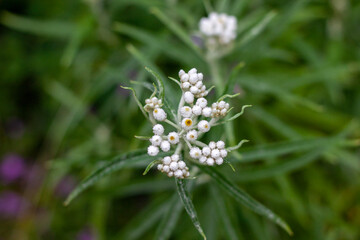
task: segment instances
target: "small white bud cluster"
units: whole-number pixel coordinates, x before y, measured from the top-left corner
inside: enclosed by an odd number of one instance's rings
[[[224,101],[219,101],[221,102],[216,102],[212,104],[211,113],[211,117],[216,118],[221,117],[225,117],[229,109],[229,104]]]
[[[184,70],[179,70],[179,76],[181,83],[181,87],[184,92],[184,98],[186,103],[191,104],[194,102],[194,98],[198,98],[202,97],[207,96],[208,92],[206,89],[206,87],[203,83],[203,74],[201,73],[197,73],[197,69],[196,68],[192,68],[187,74]]]
[[[154,136],[151,137],[150,140],[149,140],[151,144],[148,148],[148,154],[151,156],[156,156],[159,152],[160,151],[159,148],[164,152],[168,152],[169,151],[171,147],[170,140],[164,140],[167,138],[164,136],[162,136],[164,132],[164,128],[161,124],[157,124],[153,126],[153,130]]]
[[[158,97],[152,97],[150,100],[150,98],[145,100],[146,106],[145,104],[144,108],[147,112],[151,112],[153,110],[157,108],[161,108],[163,104],[162,105],[162,100],[157,98]]]
[[[159,163],[157,167],[159,171],[166,173],[169,177],[173,177],[182,179],[190,176],[189,169],[184,161],[180,160],[180,156],[177,154],[175,154],[171,156],[167,156],[162,159],[160,165]]]
[[[201,33],[205,35],[211,43],[217,43],[225,45],[233,41],[236,37],[237,25],[237,21],[235,17],[224,14],[221,14],[213,12],[209,16],[208,18],[201,18],[200,23],[199,21],[199,26]]]
[[[225,144],[223,141],[219,141],[215,143],[214,141],[211,141],[208,146],[202,148],[201,152],[200,153],[200,157],[193,157],[190,153],[190,156],[196,159],[199,159],[199,162],[206,165],[213,166],[216,162],[217,166],[223,164],[224,160],[223,160],[227,155],[227,151],[225,148]],[[197,151],[200,150],[199,148]]]

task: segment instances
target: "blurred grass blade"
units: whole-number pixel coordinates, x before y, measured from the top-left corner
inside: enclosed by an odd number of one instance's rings
[[[202,170],[213,178],[215,182],[225,190],[233,197],[239,202],[251,210],[261,215],[266,217],[281,227],[290,235],[294,234],[287,223],[274,213],[270,210],[254,199],[252,197],[225,178],[222,174],[213,168],[209,167],[206,167],[198,165]]]
[[[131,167],[135,166],[141,162],[146,162],[163,157],[170,153],[161,153],[154,157],[149,156],[147,153],[142,152],[142,154],[138,155],[131,155],[134,153],[130,153],[114,157],[113,159],[104,165],[99,167],[91,174],[80,183],[70,194],[66,200],[64,204],[67,205],[81,193],[88,188],[93,185],[101,179],[110,174],[114,172],[127,167]]]
[[[173,197],[171,199],[169,203],[169,206],[164,215],[157,228],[154,239],[159,240],[168,240],[171,235],[171,234],[175,228],[181,213],[183,209],[183,205],[177,193],[175,193]]]
[[[171,30],[173,31],[175,35],[176,35],[188,46],[200,57],[202,58],[202,56],[199,51],[198,47],[191,41],[189,33],[185,32],[179,25],[163,13],[160,9],[156,8],[151,8],[150,11],[165,25]]]
[[[267,178],[275,176],[281,174],[288,173],[295,170],[305,166],[310,163],[314,161],[322,154],[326,151],[326,147],[319,147],[305,154],[295,158],[291,160],[285,161],[279,163],[253,168],[246,170],[240,171],[239,175],[237,176],[237,180],[242,181],[249,181]]]
[[[185,188],[185,184],[184,180],[176,178],[177,189],[186,211],[191,219],[195,227],[204,239],[206,240],[206,237],[201,226],[199,221],[197,217],[197,213],[196,212],[193,204],[188,192]]]
[[[304,139],[292,141],[287,141],[262,145],[258,145],[254,147],[243,148],[241,154],[241,162],[252,162],[258,160],[263,160],[276,157],[287,154],[292,153],[304,151],[320,147],[329,144],[330,139],[326,138],[317,138],[313,139]]]
[[[155,78],[157,82],[159,89],[159,95],[162,100],[163,102],[164,100],[165,92],[164,88],[164,84],[162,80],[159,75],[160,74],[158,74],[148,67],[145,67],[146,71],[147,71],[152,74]]]
[[[222,223],[226,234],[227,234],[227,239],[236,240],[238,239],[236,228],[233,223],[231,217],[230,219],[231,214],[229,213],[225,203],[224,198],[219,191],[216,186],[210,186],[210,188],[211,198],[215,200],[214,201],[216,205],[216,209],[218,213],[218,214],[221,218]]]
[[[222,95],[229,94],[231,94],[231,90],[232,91],[234,90],[235,80],[236,82],[236,77],[238,77],[239,72],[244,68],[245,64],[244,62],[239,62],[232,70],[229,79],[225,87]]]
[[[260,34],[270,22],[277,14],[275,11],[270,11],[269,13],[265,15],[263,19],[246,33],[240,40],[240,41],[238,45],[241,46],[245,45],[247,43],[252,40]]]
[[[61,38],[70,38],[76,31],[76,27],[74,24],[57,21],[47,20],[37,20],[29,18],[16,15],[9,12],[3,11],[0,16],[1,20],[0,19],[1,23],[10,28],[25,32],[32,34],[43,36]]]

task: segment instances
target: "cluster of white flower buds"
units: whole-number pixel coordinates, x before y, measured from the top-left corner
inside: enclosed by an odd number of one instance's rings
[[[207,96],[208,92],[206,89],[206,86],[202,83],[203,78],[203,74],[201,73],[197,73],[197,69],[196,68],[192,68],[187,74],[184,70],[180,70],[179,75],[179,76],[181,83],[181,87],[184,92],[185,100],[186,103],[193,103],[194,99],[194,97],[197,98]]]
[[[194,159],[198,159],[201,164],[212,166],[216,163],[218,165],[222,165],[224,161],[224,159],[227,155],[228,152],[225,148],[225,143],[222,141],[218,141],[216,144],[214,141],[210,141],[209,145],[203,147],[202,150],[198,147],[194,147],[190,149],[190,156]]]
[[[158,170],[165,173],[170,177],[181,178],[185,178],[190,176],[189,169],[184,161],[180,160],[180,156],[177,154],[175,154],[171,156],[167,156],[162,159],[160,164],[157,165]]]
[[[200,32],[205,35],[211,43],[216,44],[214,43],[224,44],[228,44],[233,41],[236,37],[237,25],[237,19],[233,16],[229,16],[223,13],[222,14],[211,12],[208,18],[202,18],[199,23]]]
[[[155,120],[159,121],[163,121],[166,119],[167,115],[165,111],[161,108],[163,104],[162,105],[162,100],[157,98],[158,97],[153,97],[145,100],[146,105],[144,106],[144,110],[148,112],[152,112],[152,116]]]
[[[224,101],[220,101],[220,102],[213,103],[212,105],[211,116],[214,118],[227,116],[226,115],[229,109],[229,104]]]
[[[165,173],[170,177],[183,178],[190,177],[189,169],[179,155],[182,150],[187,146],[191,159],[198,160],[198,163],[210,166],[223,164],[224,160],[231,148],[225,150],[225,143],[222,141],[215,142],[211,141],[208,145],[198,140],[202,135],[210,130],[212,126],[216,125],[217,121],[225,116],[229,111],[229,104],[220,99],[219,101],[212,104],[208,108],[208,101],[203,97],[209,94],[202,82],[203,78],[203,74],[198,72],[194,67],[186,74],[184,70],[180,70],[179,74],[182,92],[182,97],[179,103],[178,114],[174,114],[175,122],[167,119],[167,115],[162,108],[162,100],[152,96],[146,100],[144,108],[149,114],[149,118],[153,124],[153,136],[149,138],[151,144],[148,148],[148,154],[151,156],[157,156],[160,151],[169,152],[172,146],[176,146],[175,155],[164,157],[158,167],[160,171]],[[166,134],[164,132],[165,130],[162,124],[157,123],[157,121],[169,124],[177,130]],[[209,121],[204,118],[210,118]]]

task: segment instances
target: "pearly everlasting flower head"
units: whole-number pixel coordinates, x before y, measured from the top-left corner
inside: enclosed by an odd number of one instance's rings
[[[199,25],[200,32],[204,35],[208,44],[211,45],[226,45],[232,42],[236,37],[237,25],[237,21],[235,17],[227,15],[223,13],[217,13],[213,12],[206,18],[201,18]]]
[[[207,144],[201,141],[201,137],[210,131],[214,127],[225,122],[224,118],[230,110],[229,104],[223,99],[234,96],[225,95],[215,102],[211,103],[206,99],[209,91],[203,82],[204,78],[203,74],[198,72],[196,68],[192,68],[187,73],[183,70],[179,70],[179,80],[176,80],[181,90],[181,98],[179,101],[177,111],[164,111],[169,109],[164,100],[164,94],[159,94],[159,98],[155,96],[157,92],[156,86],[154,93],[146,100],[143,108],[143,112],[153,125],[152,130],[153,136],[149,137],[141,137],[149,140],[149,145],[147,151],[149,156],[156,157],[160,152],[164,152],[165,157],[156,160],[158,170],[164,173],[169,177],[181,178],[186,178],[190,176],[189,168],[187,162],[191,162],[202,165],[213,166],[221,165],[224,163],[229,151],[237,149],[241,145],[230,148],[226,148],[224,141],[219,140],[215,141],[211,141]],[[165,131],[164,123],[168,125],[173,129],[168,132]],[[164,104],[166,108],[163,108]]]

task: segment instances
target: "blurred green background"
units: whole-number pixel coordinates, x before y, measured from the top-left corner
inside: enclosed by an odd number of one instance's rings
[[[158,226],[170,212],[173,216],[166,239],[201,239],[187,215],[173,196],[176,191],[174,180],[152,169],[146,176],[142,176],[143,166],[120,170],[103,179],[81,195],[65,208],[63,202],[72,189],[95,169],[112,156],[146,147],[147,143],[135,139],[134,135],[151,134],[150,124],[145,121],[129,91],[121,89],[119,85],[131,86],[130,80],[152,82],[151,76],[143,69],[148,65],[163,77],[167,90],[174,92],[177,86],[164,76],[176,77],[181,67],[187,71],[193,67],[204,73],[206,85],[211,86],[210,68],[205,60],[201,46],[198,30],[198,21],[207,14],[205,6],[210,5],[216,11],[234,15],[238,18],[238,36],[233,50],[219,61],[222,78],[227,81],[237,63],[244,62],[245,66],[236,76],[232,92],[240,92],[241,96],[230,101],[238,112],[245,103],[254,106],[233,123],[234,135],[227,141],[230,145],[245,138],[252,141],[239,150],[240,156],[230,158],[236,169],[235,173],[227,166],[219,168],[231,181],[282,217],[295,232],[292,238],[273,223],[243,207],[205,176],[199,179],[192,193],[195,208],[208,239],[360,239],[360,123],[360,2],[356,0],[253,0],[192,1],[162,0],[88,0],[78,1],[62,0],[44,1],[0,0],[0,158],[0,239],[75,239],[79,240],[110,239],[156,239],[161,230]],[[133,85],[142,101],[152,93],[138,85]],[[212,135],[227,137],[220,127]],[[178,96],[168,96],[174,104]]]

